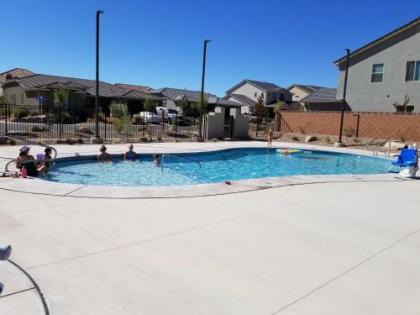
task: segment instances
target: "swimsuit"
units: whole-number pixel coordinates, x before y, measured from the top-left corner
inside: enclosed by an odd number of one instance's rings
[[[127,160],[135,160],[137,156],[137,154],[133,151],[128,151],[125,156]]]

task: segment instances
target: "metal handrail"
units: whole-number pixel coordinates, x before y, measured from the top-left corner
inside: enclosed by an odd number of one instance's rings
[[[387,151],[383,149],[383,145],[375,144],[374,142],[380,139],[375,138],[370,141],[370,142],[366,144],[366,148],[368,151],[372,151],[372,154],[376,156],[378,155],[378,152],[383,152],[385,156],[390,156],[391,146],[391,139],[386,139],[384,142],[384,144],[389,143],[388,149]]]
[[[171,154],[162,154],[162,158],[160,164],[163,173],[164,165],[164,157],[167,156],[171,156],[180,159],[195,163],[199,166],[200,170],[202,168],[201,163],[197,160],[190,159]]]
[[[23,138],[17,137],[13,137],[6,135],[2,134],[0,137],[3,137],[14,140],[17,140],[31,144],[36,145],[47,148],[50,148],[53,152],[53,156],[51,160],[49,161],[54,162],[57,157],[58,153],[56,149],[54,147],[46,145],[42,143],[33,141]],[[16,163],[17,159],[13,158],[8,162],[6,163],[5,168],[5,172],[10,172],[9,167],[12,163]]]

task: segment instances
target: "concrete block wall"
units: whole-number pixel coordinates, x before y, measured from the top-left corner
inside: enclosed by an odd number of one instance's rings
[[[345,134],[352,133],[355,137],[358,128],[358,137],[363,138],[396,139],[400,139],[404,138],[407,140],[420,141],[420,114],[407,114],[391,113],[369,112],[345,112],[343,128]],[[288,133],[317,134],[338,136],[339,132],[341,112],[302,112],[282,111],[276,118],[276,129],[281,132]],[[357,123],[359,119],[359,126],[357,129]]]

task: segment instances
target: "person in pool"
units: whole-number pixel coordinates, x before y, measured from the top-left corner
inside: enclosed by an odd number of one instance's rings
[[[52,149],[50,147],[46,147],[44,151],[44,160],[42,164],[45,166],[45,173],[47,173],[48,172],[50,167],[51,167],[52,161],[51,163],[52,158],[51,153],[52,153]]]
[[[153,164],[156,166],[160,166],[161,162],[162,155],[160,154],[154,154],[153,157]]]
[[[43,164],[42,163],[39,167],[36,163],[36,161],[33,156],[29,154],[30,148],[31,147],[26,146],[22,146],[24,147],[21,147],[19,155],[16,160],[16,168],[20,170],[21,173],[23,171],[21,170],[25,167],[27,171],[27,175],[33,177],[35,177],[43,173],[45,173],[46,169],[45,165]]]
[[[97,157],[97,160],[100,162],[112,162],[112,157],[109,153],[105,152],[107,151],[107,149],[105,145],[102,145],[100,148],[100,153]]]
[[[135,161],[137,158],[137,153],[132,149],[134,148],[132,144],[130,144],[129,149],[124,155],[124,160],[126,160]]]

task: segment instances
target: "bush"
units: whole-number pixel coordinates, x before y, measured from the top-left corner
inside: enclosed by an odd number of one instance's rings
[[[29,113],[28,109],[21,107],[13,106],[15,107],[11,107],[10,112],[12,117],[13,115],[14,119],[20,119],[29,115]]]
[[[128,109],[127,104],[120,102],[112,102],[110,105],[110,113],[111,117],[120,118],[121,118],[128,115]]]
[[[117,131],[120,135],[125,134],[125,136],[127,136],[131,133],[130,131],[131,121],[131,117],[127,115],[124,116],[120,118],[116,119],[115,118],[114,125]]]
[[[344,135],[347,137],[353,137],[355,135],[356,131],[353,127],[348,127],[344,128]]]
[[[49,131],[49,128],[46,126],[40,126],[36,125],[32,127],[32,132],[45,132]]]

